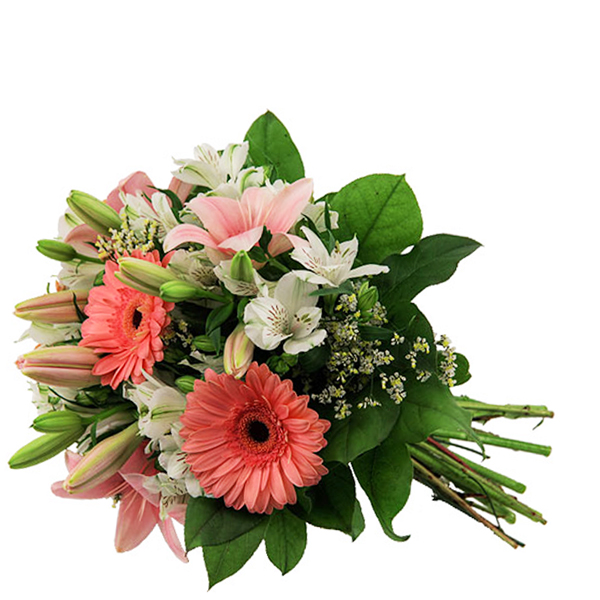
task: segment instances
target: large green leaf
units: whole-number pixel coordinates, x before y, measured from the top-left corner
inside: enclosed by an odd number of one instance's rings
[[[249,155],[253,163],[257,166],[272,166],[273,170],[271,177],[272,181],[279,178],[291,183],[304,177],[304,167],[299,153],[287,130],[281,121],[272,112],[268,111],[255,120],[246,134],[245,138],[249,143]]]
[[[366,493],[385,533],[396,541],[406,541],[409,536],[399,536],[392,529],[392,519],[401,511],[409,497],[413,473],[410,455],[406,446],[399,438],[397,427],[382,444],[357,458],[352,464],[356,476],[361,486]]]
[[[421,239],[408,254],[389,256],[384,262],[390,269],[388,273],[380,275],[375,282],[380,292],[380,298],[384,305],[390,300],[399,301],[410,301],[425,288],[448,280],[456,270],[459,262],[480,247],[479,243],[469,238],[443,234],[440,234]]]
[[[408,379],[405,384],[406,396],[400,406],[400,413],[397,425],[397,439],[409,443],[417,443],[424,440],[439,429],[465,432],[476,441],[476,436],[472,431],[470,425],[471,418],[469,413],[458,406],[448,387],[439,381],[435,376],[431,376],[426,382],[420,382],[412,378]]]
[[[306,495],[310,500],[312,505],[310,512],[298,504],[290,509],[298,516],[311,524],[322,528],[339,530],[351,536],[354,541],[364,529],[364,520],[360,506],[356,498],[356,494],[354,478],[349,467],[339,463],[328,464],[329,473],[321,479],[318,485],[310,488],[306,491]]]
[[[184,530],[185,547],[189,551],[199,546],[211,546],[220,545],[233,540],[239,537],[258,526],[262,521],[269,520],[265,515],[253,514],[244,509],[238,510],[226,507],[222,500],[204,497],[189,498],[186,514]]]
[[[209,588],[211,588],[216,584],[239,571],[252,556],[264,538],[268,520],[264,519],[258,523],[255,527],[233,540],[223,544],[215,546],[203,546],[203,555],[207,572],[209,579]]]
[[[398,253],[419,241],[423,227],[421,213],[414,194],[406,182],[404,176],[385,174],[374,174],[355,180],[343,188],[332,198],[331,208],[339,213],[339,229],[334,232],[337,238],[341,241],[352,239],[355,235],[360,241],[358,258],[364,263],[381,263],[389,254]]]
[[[265,539],[267,556],[272,563],[284,574],[288,573],[298,564],[305,550],[307,541],[306,523],[286,509],[275,512],[271,515]]]
[[[321,453],[325,461],[335,461],[346,464],[350,462],[363,453],[375,447],[387,437],[394,425],[400,411],[400,407],[392,402],[377,380],[372,391],[365,390],[359,395],[362,397],[368,394],[372,396],[381,403],[381,406],[353,410],[350,416],[341,420],[331,418],[331,427],[326,436],[328,443]]]

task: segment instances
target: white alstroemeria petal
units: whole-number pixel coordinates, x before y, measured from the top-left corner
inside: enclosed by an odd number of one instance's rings
[[[299,310],[294,316],[292,320],[291,330],[295,339],[300,339],[305,337],[312,333],[315,330],[319,323],[321,318],[321,309],[317,307],[306,307]]]
[[[286,341],[283,347],[284,351],[290,354],[296,354],[307,351],[317,346],[323,342],[327,335],[326,331],[322,329],[318,329],[311,334],[301,339],[292,338]]]
[[[361,277],[369,275],[375,275],[389,272],[389,267],[382,265],[368,264],[351,270],[348,274],[347,279]]]
[[[247,335],[254,344],[265,350],[272,350],[276,348],[280,342],[292,335],[289,331],[291,318],[290,314],[284,305],[276,299],[270,298],[256,298],[247,305],[244,312],[244,321],[246,325],[245,331]]]
[[[169,203],[167,196],[161,192],[157,192],[152,195],[151,203],[152,201],[152,206],[162,226],[164,227],[165,233],[176,227],[179,223],[175,217]]]
[[[241,144],[229,144],[222,153],[221,160],[221,167],[229,176],[231,178],[235,179],[245,163],[247,157],[249,146],[249,142],[244,142]]]
[[[121,212],[127,215],[131,219],[135,219],[142,218],[146,219],[157,220],[157,215],[144,197],[141,194],[137,195],[121,193],[121,200],[124,205]]]
[[[237,175],[236,180],[236,184],[241,194],[246,188],[253,187],[257,187],[262,186],[265,182],[265,172],[263,167],[250,167],[240,171]]]
[[[312,292],[316,291],[317,287],[316,285],[301,280],[292,272],[286,274],[278,281],[274,294],[275,298],[283,304],[291,316],[295,314],[300,308],[304,307],[315,306],[319,299],[315,296],[309,296]]]
[[[317,285],[321,285],[329,287],[337,287],[335,283],[325,277],[317,274],[310,271],[298,270],[300,271],[292,271],[299,279],[305,282]]]

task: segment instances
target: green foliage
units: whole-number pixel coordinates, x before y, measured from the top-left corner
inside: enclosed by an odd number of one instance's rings
[[[184,530],[185,547],[189,551],[199,546],[216,546],[232,541],[254,529],[268,518],[263,515],[252,514],[245,510],[236,510],[226,507],[222,500],[204,497],[189,498],[187,509]]]
[[[406,541],[409,536],[399,536],[393,531],[392,520],[403,508],[410,494],[413,472],[411,458],[406,446],[399,438],[399,429],[397,426],[388,437],[378,446],[355,459],[352,464],[356,476],[361,486],[366,493],[385,533],[392,539],[396,541]]]
[[[238,537],[225,543],[215,546],[203,546],[203,555],[209,580],[209,589],[221,581],[234,574],[242,568],[255,552],[264,538],[268,522],[267,518],[258,522],[254,527]],[[231,513],[237,513],[232,509],[228,509]]]
[[[437,430],[461,431],[476,441],[476,435],[472,432],[470,424],[471,418],[469,413],[458,406],[448,387],[433,376],[423,383],[413,379],[408,379],[405,384],[407,395],[400,407],[397,430],[397,439],[409,443],[417,443],[423,441]]]
[[[374,280],[380,291],[380,298],[385,306],[389,302],[410,301],[425,288],[448,280],[456,270],[459,262],[480,247],[479,243],[468,238],[444,234],[440,234],[421,239],[408,254],[401,255],[397,254],[389,256],[384,262],[391,269],[388,273],[380,275]]]
[[[355,482],[351,471],[348,466],[338,463],[328,464],[329,473],[321,479],[318,485],[307,489],[305,493],[311,503],[311,508],[308,512],[300,503],[290,508],[292,512],[312,525],[328,529],[335,529],[347,534],[354,540],[364,531],[364,520],[360,506],[356,497]]]
[[[419,241],[422,231],[422,222],[421,213],[416,199],[411,189],[406,182],[404,176],[384,174],[375,174],[358,179],[344,187],[332,199],[331,208],[339,213],[339,229],[334,232],[339,241],[351,240],[355,235],[360,241],[358,258],[364,263],[380,263],[392,253],[398,253]]]
[[[304,167],[299,153],[287,130],[281,121],[272,112],[268,111],[255,120],[246,134],[245,138],[249,143],[249,155],[254,165],[259,166],[273,166],[271,177],[274,180],[280,178],[290,183],[304,177]]]
[[[291,512],[286,507],[282,510],[276,511],[271,515],[265,539],[267,556],[272,563],[284,574],[288,573],[298,564],[306,548],[307,538],[306,523]]]
[[[326,436],[328,443],[321,454],[326,461],[335,461],[346,464],[352,461],[358,456],[376,446],[386,438],[394,426],[400,412],[400,406],[392,402],[387,394],[377,381],[372,390],[364,390],[359,394],[361,398],[367,393],[375,399],[381,402],[381,406],[364,409],[355,409],[348,418],[339,420],[329,417],[332,424]]]
[[[457,367],[454,377],[455,382],[455,386],[460,385],[466,382],[471,378],[471,374],[469,371],[469,363],[466,357],[459,353],[455,353],[455,359]]]

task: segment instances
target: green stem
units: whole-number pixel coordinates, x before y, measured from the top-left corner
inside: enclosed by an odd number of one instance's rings
[[[463,396],[456,398],[456,402],[462,408],[474,412],[476,417],[480,416],[483,417],[527,418],[531,417],[536,418],[550,418],[554,417],[554,412],[548,410],[546,406],[536,405],[501,405],[489,404],[474,400]]]
[[[289,269],[275,258],[270,257],[268,260],[269,264],[270,264],[276,268],[284,273],[286,273],[290,272],[290,269]]]
[[[82,419],[85,426],[89,425],[95,422],[97,423],[115,414],[122,412],[132,412],[132,418],[133,416],[133,408],[131,403],[120,403],[104,410],[92,416],[86,417]]]
[[[473,430],[481,442],[485,444],[512,449],[516,451],[522,451],[545,456],[549,456],[551,452],[551,447],[502,437],[479,430],[475,429]],[[455,431],[437,430],[433,436],[435,439],[447,441],[454,439],[472,441],[466,433]]]
[[[498,527],[487,520],[446,484],[413,457],[411,459],[413,464],[415,476],[418,481],[431,488],[441,500],[460,510],[482,524],[507,543],[514,548],[524,545],[506,534]]]
[[[518,493],[523,493],[527,490],[525,485],[497,472],[487,468],[477,463],[471,461],[461,456],[462,461],[479,474],[496,483],[502,486],[510,489]]]
[[[86,256],[79,253],[76,253],[75,259],[73,260],[78,260],[82,262],[87,262],[97,264],[103,264],[106,262],[98,258]]]

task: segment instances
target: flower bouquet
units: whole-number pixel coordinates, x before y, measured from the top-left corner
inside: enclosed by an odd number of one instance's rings
[[[354,539],[364,530],[364,518],[356,494],[356,482],[363,488],[386,535],[404,542],[391,523],[407,501],[414,479],[432,489],[435,497],[476,519],[513,547],[523,545],[503,530],[500,520],[513,524],[517,513],[544,524],[543,516],[507,491],[522,493],[526,486],[483,465],[488,445],[548,455],[549,447],[496,436],[481,427],[493,418],[552,417],[545,406],[491,405],[453,393],[470,376],[468,362],[444,335],[437,336],[413,300],[425,288],[445,281],[480,244],[468,238],[442,234],[423,238],[421,211],[403,175],[377,174],[357,179],[340,190],[315,200],[312,180],[305,177],[302,160],[284,125],[269,111],[253,123],[242,142],[217,151],[207,144],[195,148],[195,158],[180,160],[168,189],[157,188],[142,171],[128,176],[103,200],[72,190],[59,225],[59,238],[39,241],[39,252],[62,263],[54,291],[18,304],[15,315],[31,323],[26,335],[39,344],[16,361],[23,374],[29,377],[38,414],[32,426],[41,435],[16,452],[9,462],[14,469],[32,466],[65,451],[67,475],[51,487],[54,494],[68,499],[111,498],[118,507],[115,544],[118,551],[135,549],[157,525],[174,554],[185,562],[189,551],[201,546],[211,586],[238,571],[264,540],[269,560],[285,574],[299,562],[305,549],[307,525],[342,531]],[[173,521],[183,523],[184,542],[180,542]]]

